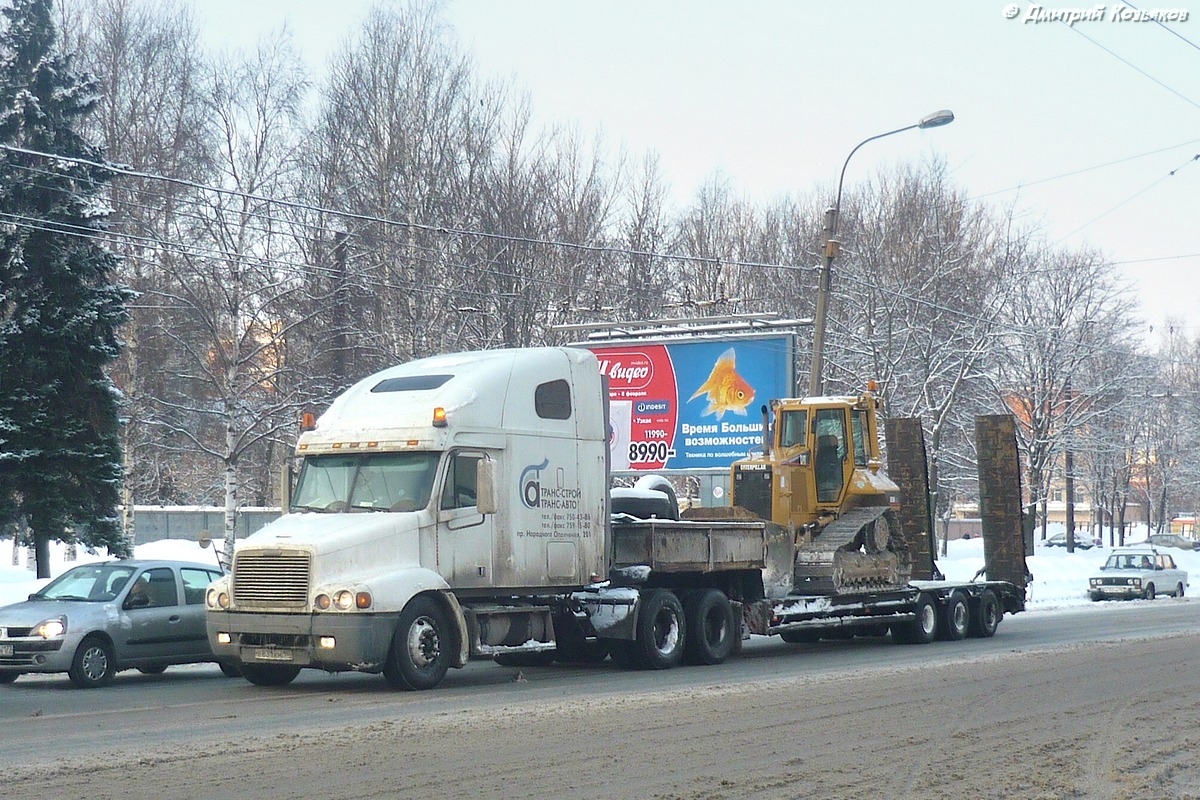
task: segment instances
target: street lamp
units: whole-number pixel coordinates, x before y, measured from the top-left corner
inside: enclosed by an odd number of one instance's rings
[[[835,238],[838,224],[844,177],[851,158],[864,145],[872,141],[913,129],[924,129],[944,126],[954,121],[954,114],[949,110],[940,110],[924,117],[914,124],[869,137],[854,147],[845,160],[841,172],[834,206],[826,210],[824,223],[825,245],[825,257],[819,279],[818,292],[814,323],[813,345],[808,395],[817,396],[822,394],[823,355],[831,276],[831,266],[841,246]]]

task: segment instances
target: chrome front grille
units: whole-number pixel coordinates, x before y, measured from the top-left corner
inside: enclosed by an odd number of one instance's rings
[[[311,563],[310,554],[303,550],[259,550],[236,551],[232,571],[232,587],[233,603],[235,607],[246,609],[306,610],[308,603]]]

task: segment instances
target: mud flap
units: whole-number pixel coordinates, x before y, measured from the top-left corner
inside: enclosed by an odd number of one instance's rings
[[[1011,582],[1024,595],[1029,580],[1022,520],[1022,504],[1019,459],[1016,442],[1015,419],[1010,415],[985,415],[976,417],[975,427],[978,464],[980,507],[984,545],[985,569],[988,579]]]
[[[907,544],[912,564],[912,578],[918,580],[942,580],[943,576],[935,562],[935,541],[929,491],[927,458],[921,423],[918,418],[894,418],[885,421],[885,434],[887,445],[887,476],[900,487],[900,504],[897,515],[902,536]]]

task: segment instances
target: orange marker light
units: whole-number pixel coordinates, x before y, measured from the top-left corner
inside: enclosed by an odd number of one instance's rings
[[[866,385],[868,391],[872,392],[876,392],[878,389],[878,383],[873,379],[869,379]]]

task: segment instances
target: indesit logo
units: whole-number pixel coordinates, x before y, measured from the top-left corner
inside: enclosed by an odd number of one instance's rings
[[[541,471],[547,468],[549,464],[548,458],[539,464],[527,466],[521,473],[519,483],[522,502],[527,508],[538,508],[541,504]]]

